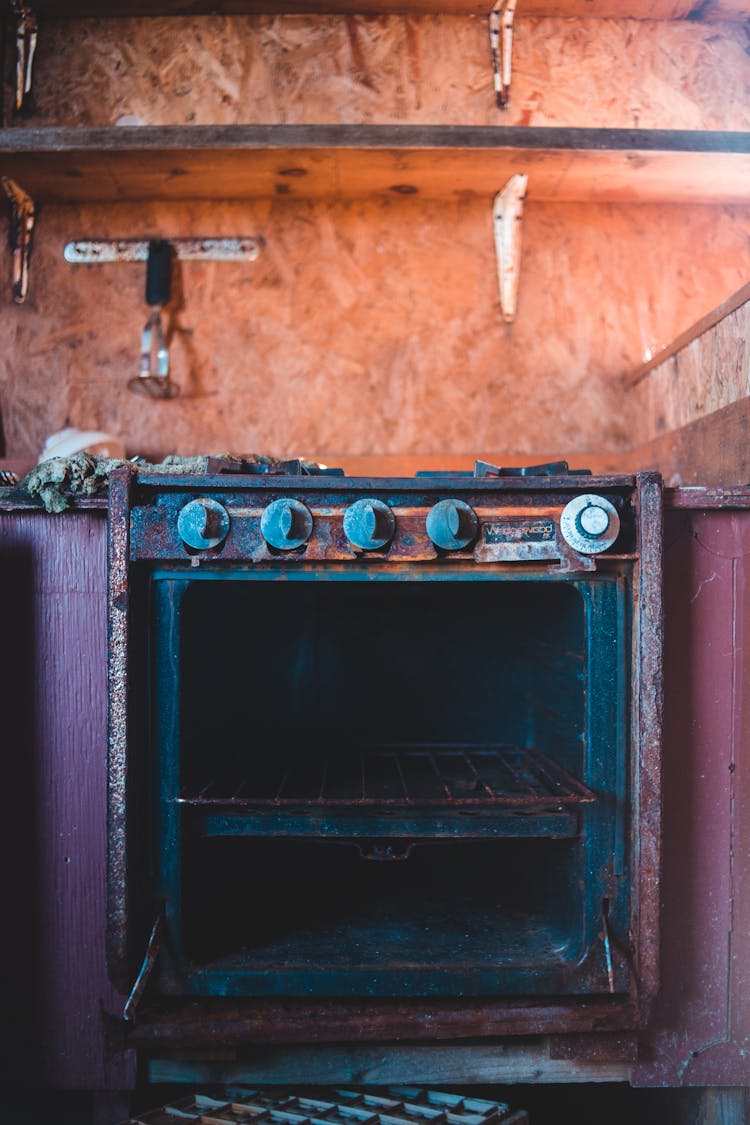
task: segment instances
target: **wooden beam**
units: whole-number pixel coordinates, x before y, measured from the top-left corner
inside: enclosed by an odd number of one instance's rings
[[[385,1085],[393,1083],[425,1084],[563,1082],[627,1081],[631,1065],[621,1062],[594,1063],[550,1058],[545,1047],[498,1044],[476,1046],[440,1045],[342,1046],[267,1048],[250,1050],[240,1059],[227,1058],[213,1061],[176,1055],[152,1058],[147,1066],[151,1082],[265,1083],[271,1085],[299,1082],[301,1074],[310,1084],[353,1083],[360,1085]]]
[[[310,198],[388,194],[444,198],[471,194],[489,197],[515,173],[529,174],[528,200],[643,202],[746,203],[750,197],[750,133],[505,127],[415,126],[238,126],[0,129],[0,174],[14,178],[39,202],[59,202],[230,199],[282,196]]]
[[[750,300],[750,282],[739,290],[677,337],[648,361],[626,375],[624,380],[626,388],[631,389],[639,383],[651,372],[687,346],[694,340],[705,333]]]
[[[750,483],[750,398],[745,398],[699,419],[684,427],[668,432],[645,445],[627,452],[622,458],[622,471],[632,471],[636,468],[659,470],[667,483],[716,487],[734,487]]]

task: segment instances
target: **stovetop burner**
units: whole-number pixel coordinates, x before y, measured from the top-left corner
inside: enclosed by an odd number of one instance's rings
[[[234,458],[209,458],[206,469],[208,473],[283,476],[346,476],[343,468],[331,467],[298,458],[285,460],[270,458]],[[465,478],[579,476],[591,476],[591,469],[570,469],[567,461],[563,460],[521,467],[498,466],[477,459],[473,470],[418,470],[414,477],[460,477]]]

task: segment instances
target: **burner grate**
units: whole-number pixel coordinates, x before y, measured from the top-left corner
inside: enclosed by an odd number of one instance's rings
[[[335,1100],[321,1097],[320,1091],[280,1091],[239,1090],[225,1100],[198,1094],[130,1119],[129,1125],[173,1125],[191,1121],[204,1125],[225,1125],[255,1122],[264,1125],[429,1125],[525,1125],[528,1117],[524,1111],[511,1112],[508,1104],[413,1088],[398,1088],[381,1095],[344,1090],[334,1091]]]

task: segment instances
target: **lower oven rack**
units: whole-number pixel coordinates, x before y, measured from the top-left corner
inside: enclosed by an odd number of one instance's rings
[[[286,836],[366,841],[386,838],[429,839],[520,837],[570,838],[579,831],[578,807],[596,800],[595,794],[556,760],[536,750],[509,745],[461,744],[404,744],[329,754],[290,752],[256,758],[246,776],[223,776],[175,799],[181,807],[197,820],[199,834],[206,836]]]

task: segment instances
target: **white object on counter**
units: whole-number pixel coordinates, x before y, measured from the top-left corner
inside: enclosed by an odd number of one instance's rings
[[[125,458],[125,447],[121,439],[113,435],[99,431],[82,431],[74,427],[67,427],[62,430],[49,436],[39,457],[39,463],[54,457],[71,457],[81,452],[108,458]]]

